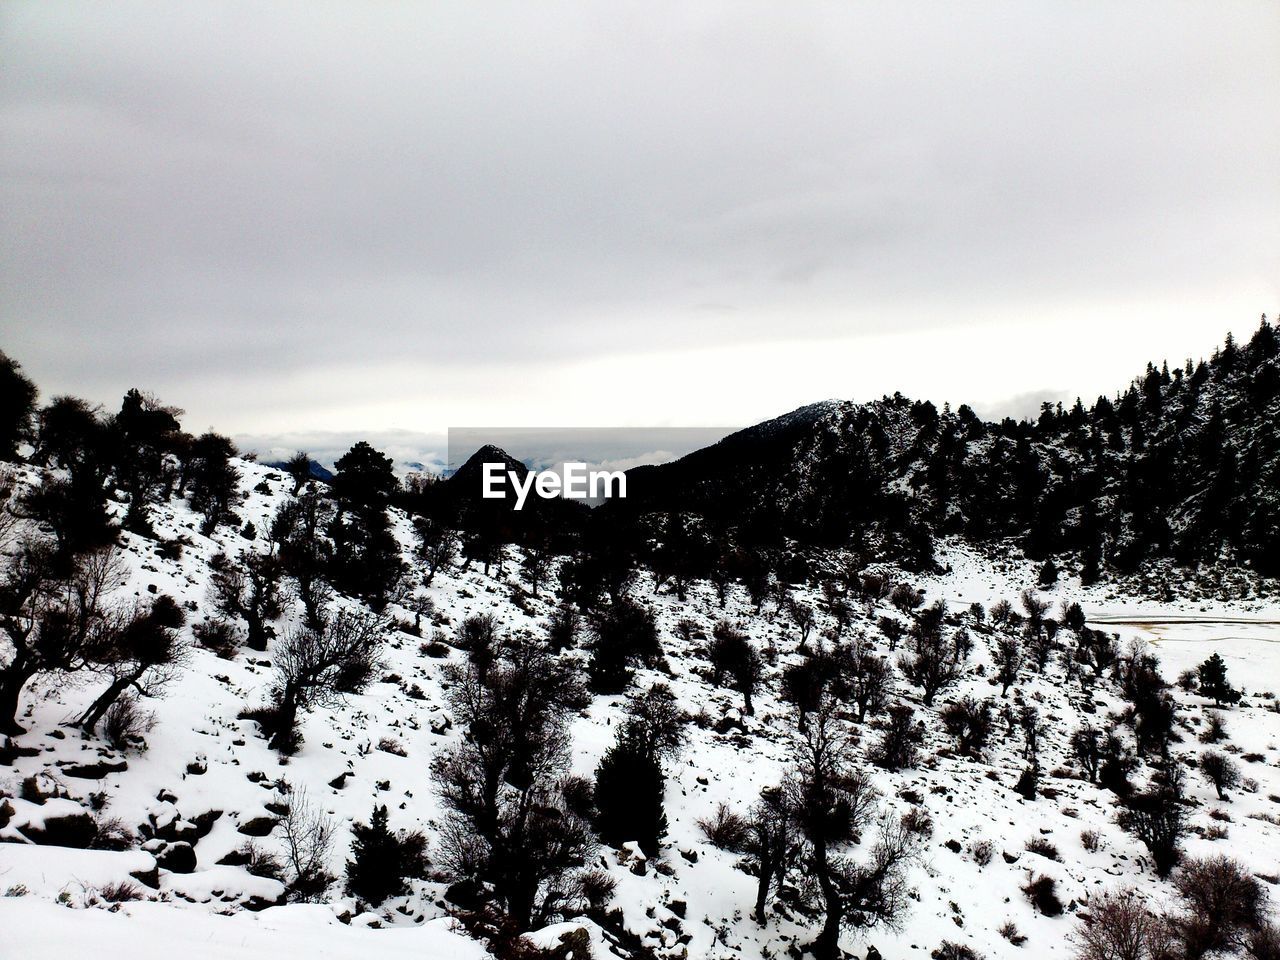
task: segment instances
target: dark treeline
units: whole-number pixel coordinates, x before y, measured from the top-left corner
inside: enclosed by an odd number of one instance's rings
[[[849,546],[917,570],[933,565],[933,538],[954,533],[979,542],[1014,540],[1033,558],[1071,559],[1088,583],[1111,571],[1128,574],[1149,558],[1169,558],[1185,566],[1213,560],[1250,564],[1268,576],[1280,573],[1280,419],[1280,351],[1275,327],[1265,318],[1246,345],[1229,338],[1206,362],[1153,366],[1115,397],[1099,397],[1091,404],[1045,405],[1036,421],[983,422],[967,405],[953,410],[895,395],[871,404],[833,403],[814,405],[732,436],[672,464],[631,470],[628,500],[614,505],[619,514],[675,509],[697,515],[709,532],[728,528],[739,543],[780,546],[785,539],[812,545]]]

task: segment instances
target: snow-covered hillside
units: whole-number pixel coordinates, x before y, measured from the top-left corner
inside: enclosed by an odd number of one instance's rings
[[[284,855],[279,818],[300,795],[338,826],[328,870],[340,878],[349,853],[350,825],[385,803],[393,828],[424,832],[430,857],[446,814],[431,774],[431,760],[463,734],[447,703],[445,666],[467,658],[449,642],[468,615],[493,614],[503,631],[542,637],[558,603],[550,590],[532,597],[520,579],[517,552],[489,573],[452,566],[435,577],[421,635],[391,629],[378,676],[365,692],[302,715],[303,746],[293,757],[277,754],[245,712],[268,701],[274,648],[222,656],[193,642],[190,625],[210,616],[210,560],[264,547],[226,526],[202,536],[200,517],[176,498],[155,509],[158,541],[185,540],[179,556],[126,532],[117,547],[128,571],[113,595],[119,602],[169,594],[188,611],[189,658],[163,696],[142,701],[155,717],[143,750],[119,751],[69,725],[105,684],[92,670],[40,677],[23,692],[13,765],[0,769],[0,956],[271,956],[467,958],[485,954],[455,918],[444,878],[413,881],[411,893],[362,912],[337,881],[320,903],[287,904],[285,883],[250,872],[244,848]],[[993,657],[1002,629],[974,615],[1034,585],[1038,563],[991,559],[953,541],[938,552],[946,572],[925,576],[878,570],[948,604],[948,624],[969,631],[974,646],[959,678],[928,708],[895,666],[892,696],[913,705],[922,724],[916,765],[894,773],[866,762],[880,720],[840,717],[888,812],[910,816],[921,847],[907,874],[913,893],[898,926],[846,932],[843,946],[855,956],[926,957],[948,940],[989,957],[1069,957],[1069,936],[1092,896],[1130,884],[1157,908],[1172,901],[1172,888],[1154,875],[1144,844],[1117,824],[1117,795],[1088,781],[1072,758],[1070,735],[1086,723],[1122,733],[1123,698],[1112,681],[1084,682],[1059,641],[1043,673],[1026,664],[1002,699]],[[781,956],[812,940],[821,920],[784,891],[762,927],[751,916],[757,887],[740,854],[713,846],[701,826],[723,806],[744,814],[792,763],[797,709],[782,698],[782,670],[802,660],[800,631],[784,605],[767,601],[759,613],[742,585],[731,585],[723,609],[709,583],[695,582],[683,602],[642,570],[630,590],[655,611],[666,664],[637,670],[635,689],[665,682],[691,720],[683,750],[666,768],[667,833],[659,858],[601,845],[595,859],[617,881],[606,910],[531,934],[530,943],[554,948],[571,929],[587,928],[596,955],[712,958]],[[1065,579],[1039,595],[1054,607],[1077,600],[1094,626],[1151,639],[1169,680],[1219,650],[1244,699],[1220,711],[1244,779],[1224,800],[1191,768],[1186,782],[1187,858],[1225,853],[1280,890],[1280,657],[1262,655],[1280,640],[1280,604],[1197,598],[1155,603]],[[878,620],[906,616],[886,598],[849,597],[850,621],[836,638],[820,639],[834,624],[821,588],[796,586],[791,598],[816,612],[809,647],[863,639],[868,651],[897,659]],[[715,624],[725,619],[744,631],[765,661],[752,716],[743,716],[741,693],[713,685],[705,650]],[[571,722],[573,772],[590,778],[615,736],[626,697],[597,695]],[[966,696],[994,701],[995,729],[979,759],[963,756],[939,719],[939,709]],[[238,516],[263,531],[294,485],[282,472],[237,460],[243,498]],[[1028,764],[1022,729],[1000,713],[1006,702],[1038,710],[1040,786],[1035,800],[1013,790]],[[1181,707],[1174,755],[1191,762],[1204,750],[1207,699],[1174,688]],[[1022,890],[1039,876],[1054,878],[1065,914],[1046,917]],[[393,510],[394,529],[409,561],[413,524]],[[1196,631],[1178,634],[1159,625],[1179,616],[1197,619]],[[275,626],[279,636],[302,618],[292,606]],[[1235,618],[1255,622],[1217,632],[1203,625]],[[408,627],[415,614],[393,604],[387,613]],[[36,478],[37,468],[14,465],[19,484]],[[1151,772],[1141,765],[1132,776],[1140,787]],[[586,667],[579,649],[561,655]]]

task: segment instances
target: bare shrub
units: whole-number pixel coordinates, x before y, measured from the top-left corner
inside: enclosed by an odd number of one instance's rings
[[[720,803],[713,817],[696,820],[697,824],[710,843],[719,849],[738,853],[745,848],[749,835],[750,825],[746,819],[733,811],[725,804]]]
[[[100,900],[110,903],[117,903],[137,901],[145,899],[144,895],[140,888],[134,884],[126,881],[118,881],[104,886],[97,889],[96,894]]]
[[[102,733],[105,740],[111,747],[122,752],[131,749],[142,751],[146,749],[145,734],[155,727],[155,714],[140,708],[136,694],[128,694],[118,699],[107,708],[102,720]]]
[[[293,902],[313,902],[319,899],[334,879],[328,868],[335,832],[333,821],[308,797],[305,789],[300,789],[291,795],[288,811],[281,824],[286,844],[289,873],[289,896]]]
[[[993,844],[988,840],[985,839],[974,842],[971,848],[971,852],[974,862],[983,867],[987,866],[993,858],[994,850]]]
[[[1087,912],[1070,936],[1076,960],[1160,960],[1168,955],[1169,939],[1164,919],[1149,911],[1133,891],[1127,888],[1107,894],[1089,903]]]
[[[1028,900],[1042,915],[1049,917],[1054,917],[1063,914],[1064,907],[1056,892],[1056,879],[1040,874],[1028,882],[1022,889]]]
[[[1187,861],[1172,880],[1181,900],[1181,909],[1171,920],[1172,927],[1189,957],[1201,957],[1214,952],[1231,952],[1243,946],[1250,932],[1259,929],[1266,921],[1267,896],[1261,882],[1243,865],[1223,855]]]
[[[1041,837],[1036,837],[1026,843],[1025,849],[1029,852],[1039,855],[1051,860],[1060,861],[1061,859],[1059,852],[1055,845]]]

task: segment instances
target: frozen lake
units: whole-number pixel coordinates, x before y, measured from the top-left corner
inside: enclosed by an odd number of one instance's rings
[[[1172,681],[1184,670],[1194,668],[1216,651],[1226,662],[1231,683],[1251,694],[1269,690],[1280,696],[1280,620],[1173,614],[1168,616],[1141,614],[1090,617],[1089,626],[1118,633],[1123,640],[1136,636],[1148,641],[1161,662],[1165,678]]]

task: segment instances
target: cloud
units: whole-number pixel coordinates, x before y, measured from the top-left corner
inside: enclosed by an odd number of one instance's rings
[[[904,392],[941,399],[913,361],[936,337],[998,321],[1016,326],[1005,374],[974,386],[1010,394],[1095,373],[1125,379],[1150,357],[1101,354],[1088,372],[1063,365],[1053,341],[1075,336],[1082,317],[1127,325],[1152,352],[1210,349],[1228,327],[1246,331],[1279,294],[1280,188],[1277,178],[1280,9],[1263,3],[1222,9],[1151,2],[1091,6],[1022,1],[974,6],[891,2],[791,7],[752,3],[474,4],[7,3],[0,15],[0,205],[0,322],[5,344],[47,387],[110,402],[137,383],[187,408],[196,421],[247,434],[303,429],[437,430],[487,414],[493,422],[563,422],[537,399],[585,369],[629,370],[612,388],[610,419],[639,424],[692,356],[707,359],[697,379],[677,382],[684,423],[715,422],[734,409],[814,400],[803,363],[751,384],[728,361],[733,351],[789,343],[819,362],[832,341],[851,345],[850,383],[883,372]],[[580,393],[574,421],[591,422],[593,397]],[[901,336],[911,340],[906,353],[872,352]],[[644,373],[629,361],[639,353],[663,360]]]

